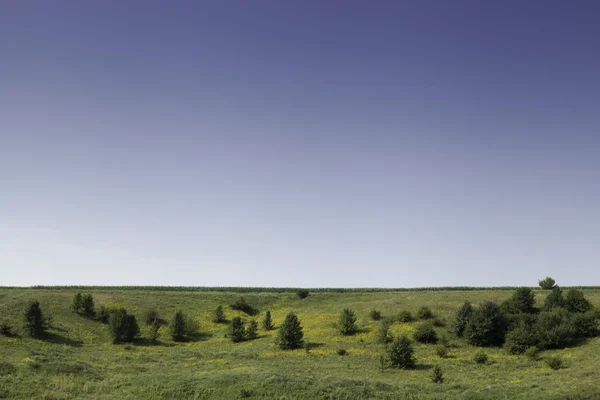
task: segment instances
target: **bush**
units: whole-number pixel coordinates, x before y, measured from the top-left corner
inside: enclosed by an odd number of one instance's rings
[[[271,315],[270,311],[266,311],[265,317],[264,318],[262,322],[262,326],[264,330],[269,331],[273,329],[274,329],[274,324]]]
[[[539,286],[543,289],[546,290],[550,290],[554,288],[555,286],[555,280],[550,277],[546,277],[545,279],[538,281]]]
[[[488,357],[486,353],[482,350],[480,349],[478,350],[477,350],[473,356],[473,361],[479,364],[483,364],[487,363],[488,359]]]
[[[309,291],[305,289],[301,289],[296,292],[297,296],[301,299],[304,299],[308,297],[309,295]]]
[[[96,315],[97,320],[101,322],[101,323],[108,324],[110,316],[110,311],[106,306],[102,305],[103,306],[100,306],[98,311]]]
[[[571,318],[573,327],[577,338],[589,338],[594,337],[598,335],[598,321],[599,315],[596,310],[592,310],[584,313],[579,313],[573,314]]]
[[[504,349],[510,354],[522,354],[529,348],[537,343],[537,338],[534,332],[531,327],[524,324],[520,324],[515,328],[507,333],[504,345]]]
[[[382,316],[381,312],[377,310],[372,310],[369,312],[369,316],[373,321],[377,321],[381,320]]]
[[[576,333],[569,314],[563,309],[554,309],[556,310],[540,313],[533,328],[537,339],[537,346],[541,349],[563,348],[572,343],[575,338]]]
[[[433,318],[433,314],[430,308],[426,306],[423,306],[418,310],[417,315],[418,318],[424,320]]]
[[[337,348],[336,352],[338,355],[343,356],[347,355],[347,350],[346,350],[342,348],[338,349]]]
[[[467,324],[463,335],[468,343],[477,346],[502,346],[508,325],[508,322],[501,310],[499,306],[495,303],[488,301],[481,304],[478,308],[474,310]]]
[[[561,369],[563,366],[563,360],[557,357],[549,357],[545,359],[545,362],[551,369],[556,370]]]
[[[443,383],[443,374],[441,368],[437,365],[435,365],[432,371],[431,377],[430,378],[433,383]]]
[[[234,317],[231,321],[229,328],[229,337],[233,343],[237,343],[241,342],[245,340],[246,336],[245,326],[243,320],[239,317]]]
[[[84,315],[88,316],[89,317],[93,317],[95,314],[95,306],[93,297],[91,294],[87,294],[82,296],[82,300],[81,309]]]
[[[299,320],[295,314],[289,313],[286,317],[284,321],[281,325],[279,329],[277,337],[276,342],[279,347],[284,350],[289,350],[298,348],[302,346],[303,338],[303,333],[301,325]]]
[[[388,352],[388,358],[390,366],[394,368],[405,369],[409,369],[414,367],[415,363],[414,350],[410,341],[406,336],[399,336],[394,339],[391,345]]]
[[[448,349],[445,345],[441,344],[438,344],[436,347],[436,351],[437,355],[441,358],[446,358],[448,355]]]
[[[223,308],[221,304],[213,311],[212,316],[212,322],[221,324],[223,323],[227,323],[227,319]]]
[[[528,348],[527,349],[524,354],[527,357],[533,360],[537,360],[540,352],[538,348],[534,346]]]
[[[134,315],[127,314],[125,309],[122,308],[111,311],[109,319],[109,328],[113,343],[116,344],[123,342],[133,342],[139,334],[139,327],[136,319]]]
[[[438,338],[436,332],[433,327],[432,323],[423,323],[418,326],[413,333],[413,337],[417,342],[424,343],[437,343]]]
[[[252,397],[253,392],[251,390],[245,389],[241,389],[240,392],[240,398],[248,398]]]
[[[149,339],[150,339],[152,343],[156,344],[157,343],[160,332],[159,333],[161,326],[159,319],[155,319],[150,326],[149,331]]]
[[[243,312],[249,315],[254,315],[256,314],[256,310],[248,304],[244,298],[245,297],[242,297],[232,304],[230,306],[231,309]]]
[[[24,327],[26,332],[30,337],[35,338],[40,338],[44,336],[47,330],[47,324],[42,312],[39,301],[31,301],[27,307],[24,313]]]
[[[455,315],[454,322],[452,325],[452,330],[458,337],[462,337],[468,321],[471,316],[473,312],[473,308],[470,302],[466,301],[458,310]]]
[[[384,319],[379,324],[376,334],[376,341],[383,344],[391,342],[393,339],[389,333],[389,329],[391,325],[391,321]]]
[[[157,323],[161,324],[160,323],[160,316],[157,310],[153,309],[149,309],[151,310],[147,310],[144,314],[144,322],[147,326],[151,326]]]
[[[13,335],[12,327],[6,322],[1,322],[0,325],[0,335],[8,337],[12,337]]]
[[[81,312],[83,305],[83,297],[81,293],[76,293],[73,298],[72,304],[71,307],[73,311],[73,312],[77,313]]]
[[[258,336],[258,323],[253,319],[252,319],[246,328],[246,332],[245,333],[246,339],[251,340],[256,339]]]
[[[398,321],[404,323],[408,323],[413,321],[413,319],[412,315],[409,311],[405,310],[402,310],[398,315]]]
[[[341,334],[346,335],[353,335],[357,330],[356,320],[357,320],[355,312],[349,309],[344,309],[341,314],[339,318],[339,329]]]
[[[568,311],[572,313],[583,313],[592,310],[593,308],[592,304],[585,298],[582,291],[574,289],[572,289],[567,292],[565,300],[565,306]]]
[[[560,308],[565,307],[565,301],[563,297],[562,290],[558,287],[554,287],[551,292],[546,298],[544,303],[543,310],[546,311],[550,311],[556,308]]]
[[[186,331],[186,318],[182,311],[178,311],[174,315],[170,325],[172,339],[177,342],[181,342],[185,339]]]
[[[528,314],[536,312],[535,305],[535,294],[531,288],[521,287],[516,289],[511,298],[502,303],[502,307],[505,312],[512,313],[528,313]]]

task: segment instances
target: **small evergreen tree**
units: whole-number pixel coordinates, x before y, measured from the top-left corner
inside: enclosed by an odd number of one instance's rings
[[[304,299],[308,297],[309,295],[309,291],[305,289],[301,289],[297,291],[297,295],[300,299]]]
[[[381,320],[382,316],[381,312],[373,309],[373,310],[370,311],[369,316],[373,321],[377,321]]]
[[[227,323],[227,319],[223,308],[220,304],[213,312],[213,316],[212,321],[215,323]]]
[[[443,383],[444,377],[443,379],[443,374],[441,369],[442,368],[437,365],[435,365],[432,371],[431,380],[434,383]]]
[[[149,337],[152,343],[155,344],[157,343],[160,332],[161,325],[159,321],[159,319],[154,319],[150,326],[149,331]]]
[[[406,336],[397,336],[394,340],[391,345],[388,352],[388,358],[390,366],[394,368],[405,369],[409,369],[414,367],[415,363],[414,350],[410,341]]]
[[[258,324],[256,320],[252,319],[246,328],[246,332],[245,333],[246,339],[251,340],[256,339],[258,336]]]
[[[561,308],[565,306],[565,301],[562,292],[562,290],[557,286],[552,289],[551,293],[549,293],[544,302],[543,311],[550,311],[556,308]]]
[[[571,344],[576,337],[575,327],[571,321],[571,317],[565,309],[559,308],[552,311],[540,313],[533,327],[536,336],[537,342],[536,346],[541,349],[563,348]]]
[[[180,310],[174,314],[170,327],[172,339],[177,342],[181,342],[185,339],[186,331],[186,319],[184,314]]]
[[[269,310],[267,310],[264,318],[262,322],[262,326],[264,330],[269,331],[273,329],[274,329],[274,324],[272,319],[271,314]]]
[[[555,286],[555,280],[550,277],[546,277],[545,279],[538,281],[539,286],[543,289],[546,290],[550,290],[554,288]]]
[[[71,307],[74,313],[80,313],[83,307],[83,297],[81,293],[76,293],[73,298],[72,304]]]
[[[112,339],[114,345],[122,342],[133,342],[140,332],[139,326],[134,315],[127,314],[126,310],[122,308],[110,311],[109,321],[109,329]]]
[[[82,296],[81,310],[85,315],[89,317],[93,317],[95,314],[95,306],[93,297],[91,294],[87,294]]]
[[[470,302],[466,301],[458,310],[455,316],[454,322],[452,326],[452,330],[458,337],[462,337],[468,321],[471,316],[473,312],[473,308]]]
[[[413,338],[417,341],[421,343],[433,343],[431,344],[437,343],[438,338],[435,330],[434,329],[432,324],[428,322],[419,325],[415,330],[413,334]]]
[[[353,310],[348,309],[344,309],[341,314],[339,320],[339,328],[340,332],[344,335],[351,335],[357,332],[357,328],[356,322],[357,318]]]
[[[476,346],[500,346],[503,344],[505,335],[508,327],[508,322],[500,307],[494,302],[487,301],[481,304],[478,309],[474,310],[468,321],[464,332],[464,336],[467,342]]]
[[[398,315],[398,321],[404,323],[408,323],[413,321],[413,317],[411,313],[410,312],[406,310],[402,310]]]
[[[592,310],[593,306],[585,297],[582,291],[576,289],[572,289],[567,292],[565,300],[565,306],[568,311],[572,313],[583,313]]]
[[[31,301],[27,307],[24,313],[24,327],[26,332],[30,337],[35,338],[40,338],[44,336],[46,332],[47,328],[46,320],[44,318],[40,305],[39,301]]]
[[[417,313],[417,317],[420,319],[429,319],[433,318],[433,314],[430,308],[426,306],[424,306],[420,308]]]
[[[301,347],[303,342],[303,331],[298,318],[295,314],[289,313],[280,327],[278,333],[276,341],[277,344],[281,349],[286,350],[296,349]]]
[[[535,295],[532,289],[525,287],[521,287],[516,290],[513,294],[511,298],[506,301],[502,304],[502,308],[509,313],[535,313]]]
[[[393,339],[389,332],[389,329],[391,325],[390,321],[386,319],[384,319],[380,321],[377,331],[376,336],[376,340],[378,343],[385,344],[391,342]]]
[[[144,315],[144,323],[148,326],[152,326],[156,324],[160,325],[161,318],[157,310],[153,308],[152,308],[148,310],[147,310]]]
[[[244,324],[243,320],[239,317],[234,317],[231,321],[229,328],[229,337],[232,342],[236,343],[244,341],[246,337],[246,333]]]

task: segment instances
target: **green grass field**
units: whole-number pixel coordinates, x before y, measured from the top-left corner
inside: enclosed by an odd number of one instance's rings
[[[97,288],[82,291],[93,294],[97,307],[102,304],[121,304],[138,317],[143,337],[133,345],[113,345],[106,325],[74,314],[70,308],[75,288],[42,288],[28,289],[0,288],[0,319],[18,328],[22,325],[22,314],[29,300],[39,300],[44,312],[52,316],[53,322],[47,338],[39,341],[24,337],[0,337],[0,398],[15,399],[237,399],[245,395],[255,399],[600,399],[600,338],[591,339],[573,348],[543,352],[541,356],[556,355],[565,360],[565,368],[553,371],[542,360],[534,361],[524,356],[509,356],[501,349],[485,349],[491,359],[486,366],[472,362],[472,355],[477,349],[452,336],[447,327],[437,327],[438,333],[447,336],[451,341],[450,357],[442,359],[437,356],[434,345],[415,344],[417,368],[412,370],[379,369],[379,356],[385,346],[375,343],[376,322],[369,320],[369,311],[376,308],[385,316],[393,316],[402,310],[416,311],[421,306],[429,306],[438,318],[449,324],[456,309],[467,299],[476,305],[485,300],[503,301],[512,294],[506,290],[477,290],[312,292],[308,298],[302,299],[289,292],[170,291],[149,289]],[[227,326],[211,323],[211,311],[219,305],[225,306],[227,317],[241,316],[247,321],[249,316],[229,309],[228,305],[242,296],[261,312],[255,317],[260,322],[266,310],[271,310],[276,327],[288,312],[294,311],[301,320],[305,337],[313,346],[308,353],[303,349],[282,352],[273,342],[278,331],[260,331],[259,339],[235,344],[226,338]],[[149,308],[156,308],[164,319],[169,319],[179,309],[200,322],[201,333],[196,340],[184,343],[173,343],[167,329],[163,328],[157,346],[144,339],[148,333],[141,316]],[[353,336],[341,336],[334,326],[343,308],[351,308],[357,313],[360,332]],[[436,363],[442,368],[445,383],[435,384],[430,381],[431,369]],[[393,323],[391,330],[394,334],[412,332],[417,323]],[[595,306],[600,306],[600,289],[584,289],[586,296]],[[535,292],[538,305],[548,293],[540,290]],[[347,349],[347,356],[337,355],[337,349]]]

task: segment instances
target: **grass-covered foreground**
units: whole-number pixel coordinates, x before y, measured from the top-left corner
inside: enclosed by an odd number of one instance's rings
[[[502,348],[484,348],[489,358],[486,364],[477,364],[472,358],[478,349],[449,333],[449,326],[457,309],[468,299],[475,306],[486,300],[502,301],[512,295],[508,290],[447,291],[350,292],[344,293],[314,292],[302,300],[294,293],[251,293],[105,289],[82,290],[93,294],[96,305],[122,306],[137,317],[141,328],[141,337],[133,344],[113,344],[107,325],[73,312],[71,306],[74,294],[82,289],[0,289],[0,320],[12,326],[17,336],[0,336],[0,398],[15,399],[236,399],[245,397],[255,399],[489,399],[600,399],[600,337],[592,338],[566,349],[545,351],[537,359],[507,354]],[[429,306],[436,318],[447,325],[434,327],[439,335],[449,338],[448,357],[440,358],[437,345],[414,343],[416,369],[380,369],[380,357],[386,346],[375,342],[379,323],[368,317],[371,310],[380,310],[384,317],[396,317],[401,310],[411,311],[415,315],[421,306]],[[228,321],[239,315],[247,322],[254,318],[260,323],[266,311],[270,309],[276,329],[289,312],[294,312],[300,320],[309,349],[281,350],[275,344],[277,329],[268,332],[259,327],[258,339],[234,343],[227,337],[228,325],[214,323],[212,312],[219,305],[223,305]],[[178,310],[193,318],[200,324],[200,333],[186,342],[174,342],[167,327],[161,327],[157,345],[148,340],[150,328],[143,323],[145,311],[155,308],[163,319],[169,320]],[[42,311],[52,317],[50,329],[44,339],[31,339],[22,332],[23,313],[31,299],[39,301]],[[358,318],[358,333],[344,337],[336,326],[341,311],[346,308],[354,310]],[[230,309],[229,305],[242,297],[259,312],[254,317]],[[395,321],[389,330],[393,335],[406,334],[410,337],[419,322],[404,323]],[[600,306],[600,289],[584,289],[585,296],[596,306]],[[563,362],[563,369],[552,370],[544,360],[557,355]],[[433,383],[431,377],[435,364],[443,371],[443,383]],[[535,290],[537,305],[541,305],[549,291]]]

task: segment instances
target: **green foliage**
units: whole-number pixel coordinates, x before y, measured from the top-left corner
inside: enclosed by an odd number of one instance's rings
[[[434,329],[432,324],[428,322],[425,322],[416,327],[415,331],[413,333],[413,337],[417,342],[424,343],[437,343],[438,338],[435,330]]]
[[[149,339],[150,339],[152,343],[156,344],[158,342],[158,338],[160,335],[161,324],[159,319],[155,319],[152,323],[149,328]]]
[[[569,312],[574,313],[583,313],[592,310],[593,306],[585,297],[582,291],[574,289],[572,289],[567,292],[565,299],[565,307]]]
[[[111,335],[113,344],[133,342],[140,332],[135,316],[128,314],[124,307],[119,309],[111,310],[109,320],[109,331]]]
[[[537,347],[533,346],[528,348],[527,349],[524,353],[524,355],[532,360],[537,360],[539,357],[540,350]]]
[[[560,308],[565,307],[565,300],[563,296],[562,291],[559,287],[554,287],[551,292],[546,298],[542,309],[545,311],[550,311],[556,308]]]
[[[508,322],[499,306],[495,302],[486,301],[479,306],[479,308],[475,309],[469,319],[463,335],[466,341],[471,344],[477,346],[500,346],[503,344],[505,335],[508,327]]]
[[[437,355],[441,358],[446,358],[448,355],[448,347],[442,344],[438,344],[436,347],[436,351]]]
[[[340,348],[336,350],[336,353],[341,356],[344,356],[348,354],[346,349]]]
[[[35,338],[39,338],[43,337],[46,333],[47,329],[47,324],[42,312],[39,301],[31,301],[28,305],[24,313],[24,328],[26,332],[30,337]]]
[[[298,348],[302,346],[303,338],[304,334],[299,320],[295,314],[289,312],[280,327],[277,336],[276,343],[282,350],[290,350]]]
[[[6,322],[4,321],[0,323],[0,335],[3,336],[8,337],[12,337],[14,334],[12,330],[12,327]]]
[[[403,310],[399,312],[398,317],[398,321],[404,323],[408,323],[413,321],[413,317],[411,313],[410,312],[406,310]]]
[[[538,317],[533,329],[537,338],[537,347],[544,349],[563,348],[572,343],[576,336],[575,329],[571,321],[570,316],[566,310],[562,309],[554,309],[556,310],[541,313]]]
[[[245,325],[243,321],[240,317],[235,317],[230,321],[228,336],[232,342],[237,343],[244,341],[246,338],[246,334]]]
[[[155,324],[160,324],[161,319],[159,314],[157,310],[153,308],[151,308],[144,313],[144,323],[148,326],[152,326]]]
[[[573,314],[571,317],[571,321],[577,338],[590,338],[598,336],[598,324],[599,314],[597,310],[591,310],[586,312]]]
[[[304,299],[308,297],[309,295],[309,291],[305,289],[300,289],[296,291],[297,296],[301,299]]]
[[[339,320],[339,329],[341,334],[346,335],[353,335],[357,330],[356,320],[357,320],[355,313],[349,309],[344,309],[340,315]]]
[[[240,299],[239,299],[232,304],[230,306],[231,309],[243,312],[249,315],[255,315],[257,312],[254,308],[247,303],[244,297],[240,297]]]
[[[227,323],[227,319],[222,305],[218,305],[212,314],[212,322],[221,324],[223,323]]]
[[[389,363],[392,368],[404,369],[409,369],[414,368],[416,362],[414,354],[414,350],[410,341],[406,336],[399,336],[394,339],[392,343],[389,347],[387,360],[388,358]]]
[[[462,337],[468,321],[471,316],[473,312],[473,307],[469,301],[465,301],[465,302],[458,310],[455,315],[453,324],[452,325],[452,330],[458,337]]]
[[[562,368],[563,366],[563,362],[561,358],[557,357],[547,357],[544,361],[550,368],[554,370],[558,370]]]
[[[110,310],[107,306],[101,305],[96,315],[97,320],[101,322],[101,323],[108,324],[110,316]]]
[[[95,314],[95,306],[93,296],[90,294],[86,294],[82,296],[81,310],[83,314],[89,317],[93,317]]]
[[[242,388],[240,391],[240,398],[248,398],[252,397],[253,393],[252,391],[248,389]]]
[[[383,319],[385,320],[381,320],[378,326],[376,333],[376,341],[379,343],[383,344],[391,342],[393,339],[389,332],[390,327],[392,322],[387,319]]]
[[[172,339],[175,341],[180,342],[184,340],[186,335],[186,318],[183,312],[179,311],[174,314],[171,322],[170,327]]]
[[[246,328],[246,339],[251,340],[256,339],[258,336],[258,324],[256,320],[252,319]]]
[[[554,288],[555,286],[555,281],[554,279],[550,277],[546,277],[545,279],[538,281],[539,286],[543,289],[546,290],[550,290]]]
[[[269,310],[267,310],[264,318],[262,321],[262,326],[264,330],[269,331],[274,329],[274,324],[272,319],[271,314]]]
[[[376,321],[377,321],[381,320],[382,316],[381,312],[377,310],[374,309],[369,312],[369,316],[371,320]]]
[[[79,292],[74,295],[72,302],[71,309],[72,307],[73,312],[77,313],[81,312],[83,305],[83,298],[82,294]]]
[[[505,312],[512,313],[532,313],[536,312],[535,305],[535,294],[531,288],[521,287],[516,289],[511,298],[504,302],[503,301],[502,307]]]
[[[417,312],[417,317],[422,320],[429,319],[433,318],[433,314],[430,308],[426,306],[422,306]]]
[[[441,368],[437,365],[435,365],[432,371],[430,378],[433,383],[437,383],[439,384],[443,383],[444,380],[443,375]]]
[[[477,363],[478,364],[486,364],[488,360],[488,356],[487,355],[483,350],[480,349],[476,351],[473,356],[473,361]]]
[[[520,324],[506,334],[504,348],[509,354],[521,354],[525,352],[528,348],[537,344],[537,338],[535,333],[532,329],[532,327],[525,324]]]

